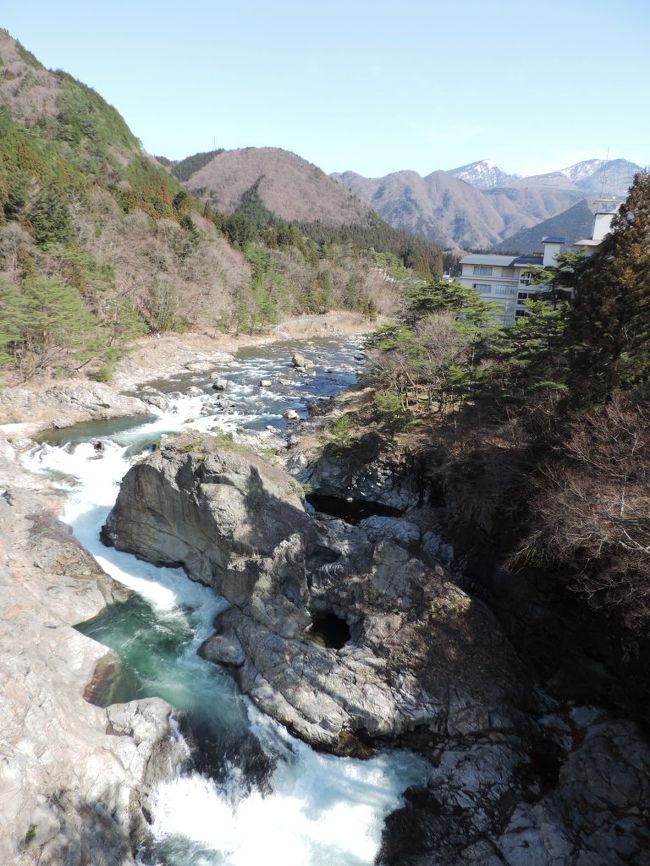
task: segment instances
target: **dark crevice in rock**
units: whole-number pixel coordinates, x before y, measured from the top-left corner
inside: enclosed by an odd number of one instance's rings
[[[325,647],[333,649],[341,649],[350,641],[351,637],[350,627],[346,621],[332,612],[316,615],[311,625],[305,631],[305,636],[313,642]]]
[[[403,513],[398,509],[383,504],[383,503],[359,499],[348,499],[314,493],[307,496],[306,501],[317,511],[341,519],[350,524],[357,524],[362,520],[372,516],[399,517]]]

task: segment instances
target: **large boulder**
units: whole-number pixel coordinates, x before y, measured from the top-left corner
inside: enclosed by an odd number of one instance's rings
[[[213,587],[233,605],[215,622],[219,639],[205,646],[204,655],[231,666],[244,691],[265,711],[315,745],[341,752],[366,739],[407,739],[416,731],[441,741],[511,729],[518,724],[527,699],[520,664],[488,610],[393,541],[380,538],[373,523],[370,534],[336,520],[317,520],[305,512],[291,476],[234,447],[222,449],[209,436],[185,436],[168,439],[160,450],[133,467],[125,477],[116,504],[103,531],[104,540],[158,564],[182,564],[191,577]],[[393,537],[411,540],[412,530],[407,526],[401,537],[393,525]]]
[[[278,568],[279,594],[276,607],[290,603],[289,597],[301,598],[307,591],[301,552],[304,538],[312,531],[299,494],[300,488],[289,476],[235,445],[217,448],[213,437],[197,434],[187,434],[169,439],[147,459],[131,468],[123,479],[118,499],[102,531],[103,541],[160,565],[182,565],[192,578],[212,587],[234,605],[250,604],[253,595],[259,596],[272,571],[270,564],[277,555],[282,543],[293,537],[296,554],[295,562],[286,556]]]
[[[429,495],[424,474],[411,457],[391,455],[390,443],[376,431],[370,431],[363,434],[347,447],[334,443],[302,452],[299,448],[294,455],[292,465],[300,481],[308,483],[315,494],[337,498],[348,498],[377,502],[401,512],[417,507],[427,500]]]

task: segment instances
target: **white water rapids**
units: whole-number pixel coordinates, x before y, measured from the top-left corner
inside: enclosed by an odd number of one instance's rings
[[[125,603],[123,621],[119,611],[112,627],[114,648],[116,622],[119,626],[119,641],[132,644],[128,651],[143,666],[138,669],[140,695],[157,694],[171,702],[180,714],[199,715],[210,723],[216,743],[222,728],[236,744],[240,736],[254,739],[260,752],[269,757],[270,774],[263,785],[249,781],[231,753],[211,756],[225,770],[217,779],[192,770],[158,786],[152,803],[152,845],[140,855],[145,866],[277,866],[366,866],[373,863],[380,844],[384,817],[401,804],[401,792],[410,784],[423,781],[428,773],[426,763],[409,752],[385,751],[366,761],[339,758],[314,752],[238,696],[230,678],[196,655],[197,647],[213,632],[212,620],[225,603],[209,589],[192,581],[180,570],[158,568],[102,545],[98,533],[115,500],[121,478],[136,458],[132,453],[161,433],[191,428],[236,430],[242,423],[242,415],[206,412],[206,397],[177,396],[152,424],[136,424],[129,430],[101,436],[101,452],[90,442],[37,445],[26,458],[33,471],[48,473],[67,493],[64,519],[106,572],[137,594],[148,615],[148,628],[130,632],[129,602]],[[172,635],[173,650],[166,655],[155,648],[154,633]],[[263,357],[253,374],[268,375],[269,365]],[[254,405],[268,419],[268,412]]]

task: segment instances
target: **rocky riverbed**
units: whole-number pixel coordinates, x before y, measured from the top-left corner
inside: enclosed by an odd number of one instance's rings
[[[392,465],[378,436],[369,432],[348,456],[308,434],[326,421],[307,422],[305,441],[286,454],[290,474],[239,444],[204,432],[214,413],[230,413],[238,367],[226,372],[224,396],[211,377],[215,359],[193,356],[174,368],[183,375],[170,387],[196,390],[184,409],[193,432],[169,438],[128,471],[103,533],[105,541],[157,564],[177,566],[227,600],[199,651],[221,672],[228,671],[261,710],[321,751],[365,757],[386,746],[408,746],[429,761],[428,779],[408,790],[404,806],[389,816],[376,863],[406,866],[485,864],[580,866],[650,863],[650,751],[637,726],[593,706],[550,696],[514,651],[495,616],[483,603],[467,594],[451,548],[432,531],[419,465]],[[117,657],[70,626],[97,616],[125,595],[56,520],[62,503],[59,485],[23,472],[10,442],[3,441],[0,463],[0,569],[3,578],[4,706],[2,817],[2,863],[130,863],[133,847],[164,819],[163,836],[175,822],[159,796],[151,819],[149,795],[185,755],[180,742],[170,735],[170,706],[158,697],[99,707],[120,666]],[[263,447],[298,441],[296,418],[282,419],[278,388],[290,394],[311,371],[294,363],[294,380],[265,368],[239,395],[240,429],[252,415],[258,389],[276,413],[273,430],[251,427],[235,437]],[[168,411],[178,398],[157,386],[127,398],[90,384],[85,396],[61,397],[59,418],[85,419]],[[56,390],[52,390],[51,409],[30,425],[56,421]],[[27,422],[17,407],[25,397],[10,395],[14,424]],[[185,863],[165,847],[162,863]],[[346,853],[340,863],[372,862],[365,853],[360,860]],[[299,482],[309,482],[313,514]],[[307,849],[290,863],[312,863]],[[200,802],[223,808],[209,791]],[[92,478],[93,445],[88,445],[87,468]],[[299,418],[305,415],[298,400],[290,408]],[[15,437],[27,428],[4,428]]]

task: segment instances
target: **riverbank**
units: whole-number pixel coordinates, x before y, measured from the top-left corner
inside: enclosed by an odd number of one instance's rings
[[[367,393],[359,392],[346,401],[338,401],[331,415],[316,419],[316,435],[302,438],[288,460],[293,474],[311,490],[310,499],[331,514],[349,521],[359,504],[392,511],[405,539],[407,526],[422,539],[414,554],[430,564],[442,559],[456,584],[466,590],[474,605],[483,600],[527,667],[526,689],[537,707],[503,736],[489,736],[474,746],[460,740],[438,749],[437,765],[426,788],[407,793],[408,805],[388,819],[381,866],[454,866],[458,864],[572,866],[586,862],[603,866],[650,863],[649,814],[645,798],[650,789],[650,750],[647,734],[635,700],[623,700],[624,682],[630,694],[641,693],[640,681],[614,676],[597,653],[609,638],[607,625],[601,622],[597,640],[589,637],[590,626],[573,599],[548,592],[551,578],[539,573],[509,573],[499,565],[495,549],[500,529],[492,498],[499,483],[508,483],[508,457],[512,461],[513,447],[507,426],[490,428],[489,444],[497,456],[485,460],[485,429],[472,429],[429,419],[397,434],[381,423]],[[331,441],[324,448],[317,433],[343,411],[350,414],[346,443]],[[481,643],[487,659],[494,651],[486,640]],[[431,644],[438,624],[431,622]]]
[[[231,359],[237,351],[284,341],[369,333],[382,323],[359,314],[343,311],[335,311],[322,315],[303,316],[280,322],[264,335],[211,335],[197,333],[169,334],[140,338],[129,353],[117,363],[110,383],[99,383],[83,377],[61,380],[44,377],[26,384],[9,386],[0,389],[0,438],[16,439],[32,436],[43,430],[54,427],[64,427],[87,421],[149,414],[150,408],[137,398],[123,394],[150,380],[167,378],[191,370],[209,370]]]

